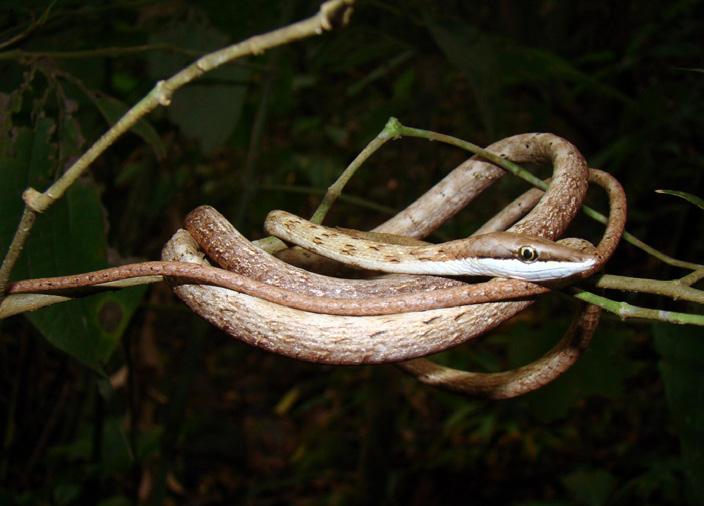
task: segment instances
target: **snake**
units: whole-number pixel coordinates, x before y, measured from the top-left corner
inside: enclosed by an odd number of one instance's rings
[[[487,149],[518,162],[552,162],[555,168],[551,185],[532,211],[507,232],[491,232],[442,246],[417,246],[405,249],[344,236],[342,256],[358,258],[348,245],[381,254],[371,260],[398,266],[404,260],[427,265],[458,260],[458,248],[476,260],[478,251],[485,251],[487,260],[497,260],[496,249],[510,243],[511,258],[502,259],[524,267],[557,262],[558,274],[542,275],[525,279],[498,279],[476,284],[434,276],[393,275],[377,280],[347,280],[317,275],[282,262],[262,252],[241,237],[227,221],[207,206],[194,210],[185,221],[188,231],[180,230],[164,248],[162,258],[168,262],[147,262],[81,275],[17,283],[10,288],[11,293],[67,288],[105,282],[130,275],[161,274],[174,277],[174,291],[196,312],[225,331],[249,343],[296,358],[335,364],[376,363],[405,360],[433,353],[476,337],[531,304],[529,300],[506,302],[514,297],[523,299],[547,291],[546,287],[531,282],[577,274],[589,275],[602,266],[615,247],[623,227],[626,201],[619,184],[600,171],[587,171],[583,158],[571,144],[551,134],[523,134],[496,143]],[[445,221],[502,174],[502,170],[475,157],[459,167],[403,212],[376,231],[420,238]],[[612,204],[609,227],[595,253],[585,253],[548,241],[562,233],[582,202],[588,177],[607,188]],[[511,396],[533,387],[556,372],[545,375],[546,365],[494,375],[466,377],[455,374],[454,385],[484,384],[483,389],[450,387],[455,390],[496,397]],[[414,360],[402,366],[431,385],[448,383],[448,370],[429,367],[426,361]],[[593,332],[599,312],[588,307],[566,335],[581,343]],[[298,218],[295,223],[313,231],[313,241],[341,232],[329,228],[318,229]],[[275,214],[268,223],[292,227],[291,215]],[[523,205],[519,202],[501,213],[509,221]],[[201,248],[224,269],[207,266]],[[497,385],[512,385],[508,378],[514,378],[513,385],[529,385],[498,392]],[[578,271],[566,274],[558,269],[579,264]],[[457,274],[437,269],[421,273]],[[385,271],[379,263],[365,266]],[[504,270],[484,273],[499,275],[508,274]],[[560,349],[580,348],[569,343]],[[501,300],[490,304],[476,302]]]
[[[307,221],[284,211],[276,210],[269,213],[265,221],[264,229],[275,236],[331,259],[363,269],[392,273],[463,276],[485,276],[509,278],[536,282],[566,279],[590,270],[597,262],[596,256],[549,240],[507,232],[492,232],[444,243],[440,245],[406,245],[392,244],[361,238]]]

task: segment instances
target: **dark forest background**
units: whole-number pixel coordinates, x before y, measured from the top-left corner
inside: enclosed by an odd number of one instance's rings
[[[468,399],[424,386],[390,366],[334,367],[296,362],[241,345],[193,316],[163,284],[91,297],[2,321],[0,328],[0,504],[99,504],[404,505],[491,504],[531,506],[704,504],[704,347],[700,328],[619,320],[606,314],[587,355],[567,375],[543,390],[516,400],[493,402]],[[407,125],[439,131],[485,145],[515,133],[546,131],[573,141],[593,166],[612,172],[623,184],[629,197],[629,231],[675,257],[702,262],[702,211],[683,200],[653,192],[661,187],[704,196],[704,4],[697,0],[608,2],[359,0],[349,27],[226,66],[177,92],[171,107],[157,110],[98,159],[88,175],[40,220],[13,278],[83,272],[111,264],[159,257],[161,247],[193,207],[212,204],[250,238],[262,237],[262,218],[273,208],[310,216],[326,187],[393,115]],[[44,1],[0,2],[0,251],[4,254],[21,212],[20,192],[29,185],[42,190],[150,88],[203,53],[314,14],[317,1]],[[468,156],[455,148],[406,138],[387,145],[359,171],[325,223],[366,230],[403,208]],[[500,370],[526,362],[551,346],[570,320],[567,298],[552,295],[485,338],[437,357],[446,364],[478,370]],[[464,237],[527,187],[508,176],[442,229],[439,238]],[[609,273],[664,279],[685,275],[625,243],[608,266]],[[611,292],[610,297],[648,306],[695,312],[701,309],[659,298]],[[594,238],[599,228],[582,218],[574,230]],[[594,191],[593,204],[604,209],[603,198]]]

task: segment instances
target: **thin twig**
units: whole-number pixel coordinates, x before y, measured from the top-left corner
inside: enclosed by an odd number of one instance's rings
[[[266,76],[257,110],[255,114],[244,168],[240,177],[241,185],[238,207],[235,217],[234,223],[238,228],[242,226],[245,214],[249,208],[250,203],[257,190],[256,180],[254,176],[259,159],[261,148],[261,140],[269,112],[271,96],[277,74],[270,71]],[[290,0],[282,3],[279,15],[280,23],[290,18],[294,2]],[[283,53],[278,53],[269,57],[268,62],[272,68],[278,68]]]
[[[395,215],[397,211],[392,208],[358,196],[341,194],[339,200],[363,209],[377,212],[391,216]],[[296,193],[307,195],[325,196],[326,190],[306,186],[286,185],[271,185],[263,185],[259,186],[259,191],[266,191]]]
[[[704,278],[704,269],[700,269],[694,271],[683,277],[675,281],[678,283],[684,285],[689,286],[693,285],[699,281]]]
[[[704,291],[690,287],[686,284],[681,282],[682,278],[674,280],[660,280],[604,274],[596,280],[596,286],[600,288],[611,289],[634,292],[647,293],[670,297],[674,300],[683,300],[700,304],[704,304]]]
[[[0,304],[4,298],[7,285],[11,271],[19,258],[37,216],[37,213],[28,207],[25,207],[21,218],[11,244],[0,268]]]
[[[656,309],[646,308],[612,300],[587,291],[581,291],[575,288],[574,297],[588,303],[596,305],[607,311],[615,314],[624,320],[630,318],[645,319],[675,324],[689,324],[693,325],[704,326],[704,315],[676,312]]]
[[[417,137],[444,142],[465,149],[494,163],[543,190],[547,190],[547,184],[522,167],[467,141],[437,133],[403,126],[397,119],[391,117],[380,134],[359,154],[327,192],[311,221],[320,223],[331,206],[340,195],[345,185],[364,161],[390,139],[405,136]],[[630,234],[625,233],[632,243],[654,256],[672,265],[689,268],[701,268],[678,280],[665,281],[610,275],[602,275],[596,282],[596,287],[651,293],[668,296],[676,300],[684,300],[701,303],[704,301],[704,292],[688,286],[704,277],[704,266],[674,259],[652,248]],[[596,295],[586,291],[579,291],[577,297],[597,305],[624,318],[629,317],[647,318],[674,323],[704,325],[704,315],[699,315],[643,308]],[[605,216],[586,206],[582,208],[587,215],[604,224],[608,221]]]
[[[484,149],[472,143],[450,136],[426,130],[418,129],[404,126],[397,120],[397,137],[415,137],[433,141],[440,141],[469,151],[503,168],[524,180],[543,190],[547,189],[546,183],[525,169],[514,163]],[[626,241],[665,263],[677,267],[692,269],[704,269],[704,265],[675,259],[650,246],[628,232],[624,232],[623,237]],[[602,214],[587,206],[583,206],[582,210],[588,216],[603,224],[607,223],[607,218]]]
[[[29,36],[33,32],[47,21],[51,10],[58,0],[52,0],[40,17],[31,23],[28,28],[0,44],[0,50],[6,47],[13,45]]]
[[[183,54],[194,57],[201,56],[203,52],[178,47],[163,43],[156,43],[133,46],[124,46],[96,48],[84,50],[64,51],[37,51],[15,50],[0,52],[0,60],[30,60],[45,59],[60,60],[93,58],[112,57],[119,57],[127,55],[149,51],[165,51]]]
[[[410,50],[407,50],[389,61],[384,63],[376,69],[372,71],[364,77],[347,88],[347,94],[349,97],[353,97],[357,95],[368,86],[372,83],[385,76],[397,67],[401,65],[414,56],[414,51]]]
[[[322,201],[310,219],[311,222],[319,224],[323,221],[327,213],[335,201],[341,194],[348,181],[353,177],[357,170],[367,159],[384,145],[388,141],[396,137],[396,126],[392,118],[381,131],[355,158],[337,179],[328,189]]]
[[[107,148],[139,121],[143,117],[160,105],[168,106],[175,91],[189,82],[222,65],[247,55],[258,55],[271,48],[322,33],[333,28],[333,24],[346,24],[351,14],[351,6],[354,0],[329,0],[322,5],[318,13],[312,17],[264,34],[251,37],[242,42],[219,50],[202,57],[167,80],[158,82],[152,91],[129,110],[50,187],[42,194],[31,188],[24,192],[25,210],[23,216],[0,268],[0,302],[4,298],[10,274],[27,240],[37,214],[43,212],[62,196],[65,192]]]
[[[266,78],[262,90],[261,95],[251,130],[251,134],[244,167],[240,176],[241,188],[237,211],[234,222],[237,227],[241,227],[244,217],[248,209],[256,187],[256,183],[253,180],[259,158],[261,146],[261,139],[268,114],[271,94],[275,77],[275,73],[269,73]]]
[[[14,315],[37,310],[47,306],[72,300],[79,297],[79,295],[25,294],[12,294],[4,298],[0,303],[0,320]],[[96,285],[91,288],[91,294],[102,288],[107,289],[126,288],[134,286],[149,284],[164,281],[163,276],[142,276],[106,283]]]
[[[341,195],[346,184],[366,160],[389,140],[394,138],[396,126],[390,120],[382,130],[355,158],[330,187],[326,191],[321,202],[311,217],[310,222],[321,224],[333,204]],[[274,236],[270,236],[253,242],[256,246],[271,254],[280,252],[288,247],[284,242]]]
[[[610,275],[603,275],[596,280],[595,287],[649,293],[668,296],[676,300],[685,300],[700,303],[704,302],[704,292],[688,286],[704,278],[704,268],[679,279],[668,281]],[[368,158],[389,140],[397,136],[398,129],[403,127],[392,117],[384,128],[364,149],[327,190],[320,205],[314,214],[314,219],[321,221],[334,202],[339,198],[365,206],[370,206],[370,202],[343,195],[342,191],[348,181]],[[704,315],[699,315],[644,308],[613,300],[585,291],[576,289],[576,297],[598,305],[604,309],[621,317],[646,318],[674,323],[704,325]],[[276,237],[269,237],[254,242],[261,248],[272,253],[283,249],[287,246]],[[36,306],[28,310],[63,301],[69,298],[50,295],[33,295],[29,301]],[[23,310],[17,308],[18,303],[12,298],[21,296],[13,295],[7,300],[13,304],[0,304],[0,319]],[[539,186],[545,186],[544,182],[536,178],[529,172],[516,165],[516,170],[522,174],[522,178],[533,181]],[[315,193],[316,189],[298,188],[263,187],[262,189],[272,189],[310,193]],[[114,283],[110,286],[129,286],[146,282],[133,279]],[[492,158],[497,159],[496,163],[506,161],[486,151]],[[383,212],[393,212],[393,210],[379,209]],[[161,280],[160,276],[148,282]],[[485,150],[476,147],[477,151]]]

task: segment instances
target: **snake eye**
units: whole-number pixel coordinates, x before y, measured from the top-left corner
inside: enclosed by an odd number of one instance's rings
[[[523,246],[519,248],[519,254],[520,260],[526,263],[530,263],[538,259],[538,253],[534,247],[528,246]]]

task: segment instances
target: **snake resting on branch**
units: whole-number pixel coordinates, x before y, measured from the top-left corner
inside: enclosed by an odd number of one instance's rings
[[[423,382],[459,392],[493,398],[506,398],[532,391],[555,379],[572,365],[588,345],[598,323],[600,308],[580,302],[578,314],[558,344],[539,360],[517,369],[498,373],[478,373],[451,369],[420,358],[459,345],[487,332],[529,306],[535,297],[570,279],[587,277],[602,268],[617,246],[625,226],[626,200],[620,184],[607,173],[589,167],[574,145],[552,134],[520,134],[489,145],[489,151],[518,163],[549,163],[555,168],[547,191],[531,190],[511,203],[469,238],[436,245],[419,242],[505,173],[503,169],[475,157],[461,164],[414,203],[367,235],[319,226],[282,211],[271,212],[265,225],[268,232],[307,249],[289,248],[280,255],[286,262],[261,250],[241,235],[226,219],[211,207],[203,206],[191,212],[185,220],[186,230],[179,230],[164,247],[161,262],[138,263],[77,275],[21,281],[10,286],[9,293],[54,293],[133,277],[158,274],[168,277],[176,294],[196,313],[229,334],[249,344],[297,359],[332,364],[396,363]],[[580,208],[590,181],[606,189],[610,205],[609,220],[601,240],[595,248],[578,239],[553,242],[564,232]],[[364,279],[347,279],[322,275],[294,265],[324,260],[309,251],[365,269],[398,273]],[[477,284],[443,276],[449,275],[501,276]],[[220,267],[211,267],[206,256]]]

